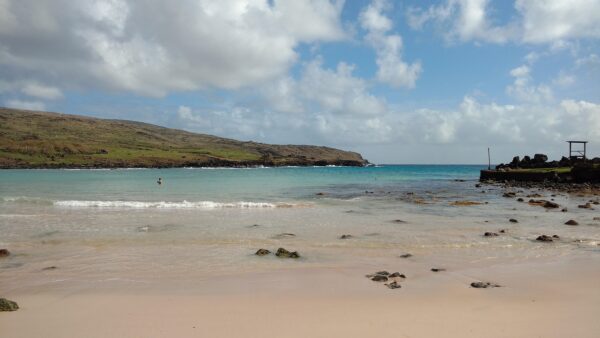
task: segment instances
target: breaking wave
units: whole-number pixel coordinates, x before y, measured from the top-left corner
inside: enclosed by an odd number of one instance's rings
[[[208,201],[198,201],[192,202],[188,201],[172,202],[162,201],[154,202],[132,201],[96,201],[74,200],[64,200],[60,201],[55,201],[53,205],[60,207],[87,208],[87,207],[102,208],[129,208],[142,209],[146,208],[165,209],[209,209],[232,208],[244,209],[259,208],[289,208],[297,206],[297,204],[283,203],[251,202],[242,201],[229,203]]]

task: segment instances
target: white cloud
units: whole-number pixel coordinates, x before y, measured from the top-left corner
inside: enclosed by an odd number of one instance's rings
[[[575,63],[576,67],[580,68],[581,67],[590,67],[599,66],[600,64],[600,57],[596,54],[593,53],[585,57],[579,58],[578,58]]]
[[[9,108],[28,110],[41,111],[45,110],[45,106],[43,102],[35,101],[27,101],[12,99],[14,100],[11,100],[5,101],[5,106]]]
[[[199,89],[210,87],[233,89],[259,84],[282,76],[298,58],[295,48],[302,43],[339,40],[345,38],[340,19],[343,2],[338,0],[285,1],[249,0],[207,0],[201,1],[183,0],[174,5],[168,1],[150,0],[142,2],[121,0],[48,1],[20,0],[2,0],[0,20],[0,77],[13,81],[22,80],[23,74],[35,74],[35,80],[44,83],[60,83],[65,86],[102,87],[114,90],[127,90],[145,95],[162,96],[170,91]]]
[[[444,35],[448,40],[470,41],[479,41],[495,43],[504,43],[508,41],[513,41],[536,44],[543,43],[549,43],[555,48],[563,48],[569,39],[600,38],[600,1],[596,0],[516,0],[514,4],[517,15],[502,24],[495,24],[490,13],[494,12],[491,0],[447,0],[442,4],[429,6],[428,8],[411,7],[407,12],[408,23],[414,29],[420,29],[428,22],[434,22],[441,26]]]
[[[28,83],[20,90],[25,94],[29,96],[36,97],[42,99],[46,99],[51,100],[58,99],[63,97],[61,90],[55,87],[47,86],[37,83]]]
[[[563,71],[561,71],[556,78],[552,81],[555,85],[563,87],[568,87],[573,85],[576,81],[576,77],[573,75],[566,73]]]
[[[366,37],[367,42],[373,46],[377,54],[376,61],[378,67],[377,74],[377,78],[380,82],[388,84],[395,87],[402,87],[413,88],[422,70],[421,62],[415,62],[410,64],[402,60],[402,52],[403,44],[402,37],[397,34],[387,34],[393,27],[391,20],[382,13],[392,5],[384,0],[375,0],[360,13],[360,19],[361,25],[368,33]]]
[[[506,88],[507,94],[522,102],[533,102],[538,103],[553,100],[553,92],[549,86],[542,84],[536,85],[532,83],[532,78],[530,75],[530,68],[526,65],[522,65],[522,66],[515,68],[510,71],[510,75],[514,78],[514,82]]]

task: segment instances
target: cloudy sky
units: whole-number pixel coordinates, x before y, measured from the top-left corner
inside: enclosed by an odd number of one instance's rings
[[[566,153],[566,139],[589,139],[592,156],[600,156],[600,0],[443,0],[439,1],[237,0],[47,0],[0,0],[0,106],[144,121],[185,130],[259,142],[327,145],[358,151],[374,163],[486,163],[489,145],[494,162],[508,162],[513,155],[542,152],[556,158]]]

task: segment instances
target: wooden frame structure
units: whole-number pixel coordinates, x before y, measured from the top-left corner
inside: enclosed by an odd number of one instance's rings
[[[585,160],[586,158],[586,146],[588,142],[589,141],[567,141],[569,144],[569,158],[575,160]],[[574,150],[573,148],[573,144],[583,144],[583,149],[579,148]]]

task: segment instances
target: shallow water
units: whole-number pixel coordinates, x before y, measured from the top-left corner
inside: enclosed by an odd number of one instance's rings
[[[188,282],[217,275],[298,267],[328,267],[374,265],[403,260],[398,255],[409,252],[415,255],[409,260],[452,267],[468,264],[490,264],[544,257],[557,258],[579,255],[600,255],[600,222],[594,220],[599,212],[577,209],[576,204],[593,197],[543,194],[570,209],[568,213],[535,207],[502,196],[502,189],[492,186],[475,187],[479,166],[383,166],[363,168],[326,167],[319,168],[66,170],[0,170],[0,247],[9,248],[14,255],[0,261],[0,286],[6,290],[102,285],[115,283],[150,284],[166,280]],[[252,254],[260,247],[275,251],[279,246],[299,251],[302,256],[299,260],[280,259],[273,256],[259,257]],[[549,244],[533,241],[541,233],[561,235],[561,241]],[[507,234],[492,238],[482,237],[483,232],[507,229]],[[482,203],[474,206],[452,206],[452,202],[467,200]],[[571,218],[579,220],[580,226],[570,227],[562,223]],[[508,218],[519,218],[519,224],[508,223]],[[160,186],[155,183],[159,176],[165,182]],[[339,239],[342,234],[352,235],[351,239]],[[290,232],[295,236],[280,236]]]

